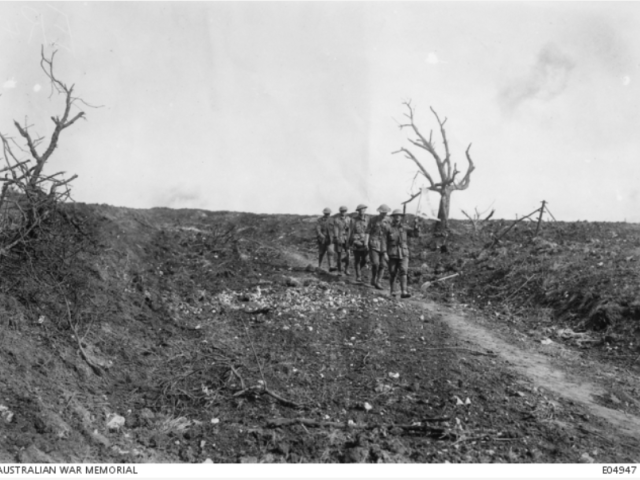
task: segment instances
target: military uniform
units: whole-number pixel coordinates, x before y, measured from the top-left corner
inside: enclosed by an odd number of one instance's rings
[[[327,213],[326,215],[318,219],[316,225],[316,232],[319,254],[318,267],[322,267],[322,263],[325,253],[327,256],[327,262],[330,271],[333,259],[334,251],[333,242],[334,244],[334,230],[331,217],[329,217]],[[329,209],[325,209],[326,212]]]
[[[362,218],[356,217],[352,219],[352,224],[349,242],[353,252],[356,277],[356,281],[359,282],[362,280],[362,269],[365,267],[367,259],[368,249],[367,241],[368,237],[369,217],[363,216]]]
[[[332,221],[334,229],[334,245],[338,272],[342,272],[343,255],[344,253],[344,270],[345,274],[349,274],[349,243],[351,225],[352,219],[345,215],[336,214],[333,218]]]
[[[401,295],[404,298],[410,297],[407,287],[408,266],[409,260],[409,253],[406,228],[403,224],[399,222],[395,224],[393,222],[385,225],[385,234],[386,248],[389,260],[390,288],[392,296],[396,294],[395,289],[395,281],[398,276],[400,277]],[[395,210],[393,216],[401,215],[401,211]]]
[[[385,214],[390,210],[386,205],[383,205],[377,210],[382,213],[378,216],[371,218],[367,230],[369,237],[368,243],[370,260],[372,271],[371,285],[379,289],[383,289],[380,284],[386,264],[386,245],[385,228],[389,221]]]

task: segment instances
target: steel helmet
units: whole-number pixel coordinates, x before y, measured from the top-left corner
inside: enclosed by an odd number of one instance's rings
[[[357,211],[368,208],[367,206],[363,204],[359,204],[356,208],[356,212]]]
[[[331,209],[329,208],[324,208],[322,212],[324,213],[322,214],[331,214]]]
[[[382,204],[378,209],[378,212],[385,213],[389,213],[391,209],[386,204]]]
[[[391,216],[402,216],[403,214],[402,210],[400,209],[395,209],[391,214]]]
[[[339,209],[340,212],[347,212],[348,210],[349,209],[345,206],[340,206]]]

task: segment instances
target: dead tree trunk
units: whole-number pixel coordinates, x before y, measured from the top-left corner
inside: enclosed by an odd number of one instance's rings
[[[451,194],[453,190],[449,189],[446,189],[442,192],[440,192],[441,197],[440,199],[438,211],[438,224],[440,229],[447,230],[448,228],[448,223],[450,208],[450,204]]]

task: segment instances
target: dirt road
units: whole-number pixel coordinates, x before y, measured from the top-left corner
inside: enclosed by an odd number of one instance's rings
[[[605,397],[612,394],[595,377],[595,372],[608,372],[610,377],[616,375],[612,368],[604,365],[590,365],[589,369],[581,359],[559,343],[553,343],[543,349],[537,347],[533,341],[526,346],[519,347],[504,339],[487,327],[475,322],[473,318],[457,313],[453,309],[441,307],[433,303],[421,301],[413,301],[429,312],[439,314],[441,319],[462,339],[469,341],[482,349],[494,352],[508,364],[511,369],[527,378],[537,387],[541,387],[565,399],[584,405],[590,413],[605,420],[621,432],[630,435],[636,435],[640,430],[640,417],[602,406],[598,402],[597,397]]]

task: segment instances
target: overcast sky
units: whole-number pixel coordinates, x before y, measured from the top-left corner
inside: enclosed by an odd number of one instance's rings
[[[58,48],[55,68],[60,79],[75,84],[76,93],[100,109],[86,109],[87,119],[64,131],[48,170],[79,174],[73,194],[78,201],[144,208],[162,206],[273,213],[316,214],[326,206],[369,204],[371,213],[381,202],[396,208],[425,182],[415,178],[415,165],[394,151],[409,144],[397,125],[404,112],[402,101],[412,99],[418,124],[426,133],[437,127],[429,106],[448,119],[446,126],[453,157],[460,169],[466,168],[464,151],[469,143],[476,168],[468,190],[453,195],[452,216],[461,217],[460,210],[484,210],[493,204],[497,217],[508,218],[529,213],[545,199],[558,220],[640,221],[640,3],[588,2],[387,2],[270,3],[266,2],[0,3],[0,131],[14,133],[13,119],[24,120],[25,114],[39,134],[52,131],[51,115],[60,113],[60,99],[52,96],[39,67],[39,47]],[[431,159],[423,155],[426,167],[433,168]]]

